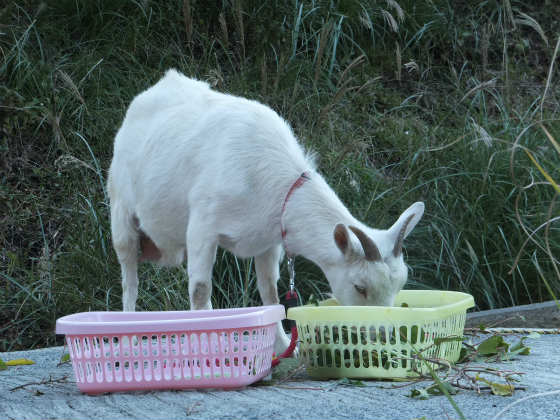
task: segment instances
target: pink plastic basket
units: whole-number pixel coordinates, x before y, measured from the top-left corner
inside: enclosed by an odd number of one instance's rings
[[[91,394],[106,392],[154,389],[215,388],[236,388],[248,385],[267,375],[270,370],[276,333],[276,323],[286,317],[283,305],[229,309],[191,311],[133,312],[83,312],[59,318],[56,323],[56,334],[65,334],[77,384],[80,391]]]

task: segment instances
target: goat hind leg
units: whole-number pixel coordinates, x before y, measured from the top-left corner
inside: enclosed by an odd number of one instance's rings
[[[195,310],[206,309],[212,309],[211,301],[212,281],[212,270],[217,250],[217,242],[215,238],[212,238],[202,229],[206,224],[192,217],[187,230],[187,262],[189,299],[191,308]]]
[[[135,311],[138,289],[138,277],[137,270],[138,266],[139,236],[138,232],[134,223],[134,219],[117,200],[111,202],[111,223],[112,239],[114,248],[121,267],[122,285],[123,292],[122,295],[123,311]]]

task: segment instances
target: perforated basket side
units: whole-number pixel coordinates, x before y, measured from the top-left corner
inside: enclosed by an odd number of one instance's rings
[[[457,338],[462,336],[466,313],[458,313],[438,320],[419,322],[403,322],[396,324],[386,322],[312,321],[306,322],[299,320],[297,323],[300,340],[300,356],[305,364],[308,372],[312,377],[327,378],[349,377],[354,378],[397,378],[414,377],[429,370],[417,355],[427,358],[440,358],[455,362],[460,355],[461,341]],[[437,338],[456,337],[456,339],[444,340],[436,345]]]
[[[94,393],[147,389],[176,389],[209,387],[224,388],[245,386],[258,380],[267,374],[270,370],[276,331],[276,324],[248,328],[200,331],[177,331],[124,334],[90,335],[67,335],[66,338],[77,384],[81,392]]]

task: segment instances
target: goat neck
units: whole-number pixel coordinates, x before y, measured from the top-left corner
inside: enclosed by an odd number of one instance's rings
[[[333,240],[333,230],[338,223],[361,226],[362,224],[354,218],[338,197],[321,176],[315,172],[311,172],[307,181],[299,188],[292,193],[286,204],[283,215],[283,223],[286,230],[284,245],[288,254],[295,255],[300,255],[313,262],[322,268],[327,265],[335,263],[342,257]]]

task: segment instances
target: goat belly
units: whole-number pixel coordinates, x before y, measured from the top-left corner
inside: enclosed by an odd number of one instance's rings
[[[222,248],[227,250],[240,258],[247,258],[260,255],[274,245],[275,245],[270,239],[270,237],[259,237],[249,236],[242,239],[237,239],[230,236],[222,234],[223,235],[219,235],[219,246]]]

